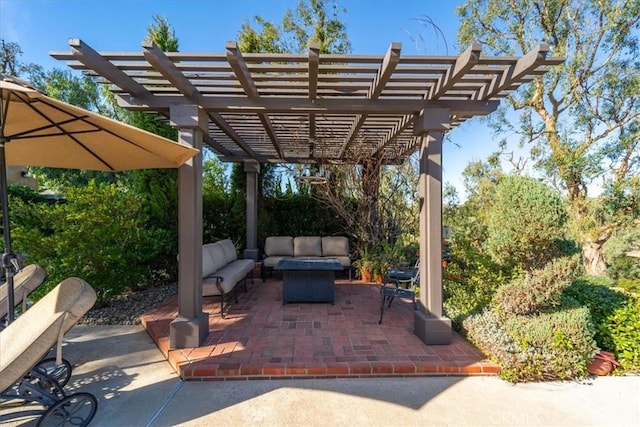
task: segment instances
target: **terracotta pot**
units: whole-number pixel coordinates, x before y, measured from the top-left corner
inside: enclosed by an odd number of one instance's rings
[[[360,269],[360,277],[363,282],[372,282],[373,278],[373,274],[372,271],[362,268],[364,269]]]

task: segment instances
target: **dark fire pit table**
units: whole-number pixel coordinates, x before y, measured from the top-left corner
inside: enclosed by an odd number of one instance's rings
[[[292,302],[329,302],[334,304],[335,300],[335,271],[340,271],[344,268],[337,259],[328,258],[326,259],[285,259],[281,260],[274,266],[274,270],[282,271],[283,279],[283,305]]]

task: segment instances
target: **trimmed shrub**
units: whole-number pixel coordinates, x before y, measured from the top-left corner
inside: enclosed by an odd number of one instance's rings
[[[506,331],[500,318],[493,312],[487,309],[480,313],[472,315],[467,318],[463,321],[463,330],[466,334],[467,338],[479,348],[484,353],[501,365],[503,376],[510,370],[517,366],[521,365],[523,361],[520,349],[515,341]]]
[[[508,334],[517,342],[524,357],[524,363],[516,368],[516,373],[519,380],[562,380],[580,378],[588,375],[587,365],[598,351],[596,343],[593,338],[594,332],[589,312],[586,308],[575,308],[543,313],[537,316],[513,316],[506,321],[505,328]]]
[[[494,301],[499,311],[507,315],[513,314],[520,315],[533,314],[545,309],[557,307],[560,303],[562,292],[568,287],[575,276],[580,264],[578,257],[564,257],[555,259],[543,268],[534,271],[499,288],[495,296]]]
[[[467,224],[463,218],[457,218],[458,222],[455,226],[449,249],[449,259],[446,267],[443,271],[443,290],[444,298],[443,307],[446,314],[452,321],[454,326],[457,330],[461,329],[463,320],[470,315],[480,312],[491,303],[497,289],[511,280],[514,275],[519,273],[498,264],[487,254],[482,252],[479,244],[484,238],[482,232],[475,228],[479,224],[469,224],[475,222],[471,220]]]
[[[502,366],[502,378],[512,381],[564,380],[585,377],[588,373],[586,366],[598,349],[593,338],[593,329],[587,308],[572,308],[559,311],[542,313],[536,316],[512,316],[505,323],[494,313],[488,310],[480,314],[471,316],[463,322],[468,338],[484,352]]]
[[[599,347],[614,353],[621,364],[623,370],[631,372],[640,372],[640,299],[612,289],[607,286],[615,283],[611,279],[593,276],[588,276],[575,280],[569,288],[565,291],[564,295],[575,300],[580,304],[588,308],[595,327],[595,339]]]
[[[535,179],[521,176],[507,176],[497,184],[487,219],[487,236],[486,247],[495,260],[501,264],[521,266],[526,271],[545,264],[559,254],[558,241],[563,237],[567,218],[564,202],[558,192]]]

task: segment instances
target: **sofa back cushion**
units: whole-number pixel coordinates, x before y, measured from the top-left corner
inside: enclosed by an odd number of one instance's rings
[[[237,255],[235,247],[233,243],[230,239],[225,239],[217,242],[221,247],[223,251],[224,255],[225,262],[228,264],[236,260],[237,260]]]
[[[226,265],[225,256],[222,248],[217,242],[203,245],[202,273],[203,278],[211,275],[221,268]]]
[[[266,256],[293,256],[294,252],[293,245],[293,237],[289,236],[271,236],[266,238],[265,243],[265,247],[264,249]]]
[[[294,238],[293,243],[293,255],[296,257],[322,257],[322,247],[321,238],[318,236],[299,236]]]
[[[349,257],[349,243],[347,238],[342,236],[326,236],[322,238],[322,256],[327,257],[331,257],[333,256],[338,257],[342,256],[343,257]]]

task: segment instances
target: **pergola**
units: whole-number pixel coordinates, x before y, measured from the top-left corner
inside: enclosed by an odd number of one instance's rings
[[[549,57],[549,47],[543,44],[521,57],[494,57],[482,55],[480,44],[474,44],[458,56],[401,55],[401,43],[391,43],[385,55],[353,55],[321,54],[318,45],[311,45],[307,54],[261,54],[242,53],[235,42],[227,42],[224,53],[198,53],[164,52],[152,43],[143,43],[142,52],[97,52],[79,39],[70,39],[71,52],[52,52],[52,56],[108,85],[122,107],[132,110],[155,112],[165,116],[178,131],[180,142],[201,149],[205,143],[225,162],[243,162],[247,178],[247,236],[245,256],[258,258],[256,195],[260,163],[312,163],[331,164],[354,163],[368,157],[386,164],[400,164],[418,149],[420,154],[420,218],[420,309],[415,312],[414,331],[426,344],[448,344],[451,339],[451,323],[442,313],[442,145],[444,133],[473,116],[489,114],[497,108],[500,100],[523,84],[542,76],[552,66],[562,63],[562,58]],[[179,289],[178,318],[171,324],[170,343],[171,348],[198,347],[208,334],[208,314],[202,311],[201,257],[202,253],[202,158],[201,153],[179,169]]]

